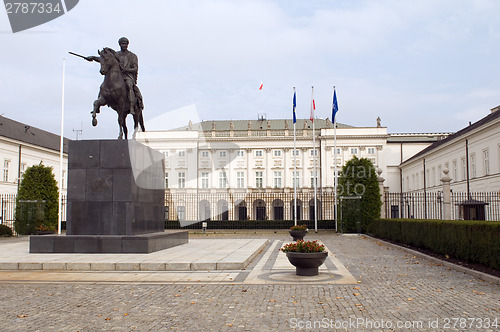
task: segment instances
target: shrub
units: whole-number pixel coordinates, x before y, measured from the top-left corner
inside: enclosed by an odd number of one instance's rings
[[[369,233],[381,238],[395,241],[417,247],[430,250],[434,252],[463,260],[467,262],[473,262],[482,264],[496,269],[500,269],[500,228],[500,222],[496,221],[475,221],[454,220],[450,221],[438,220],[396,219],[377,219],[367,228]]]
[[[11,237],[13,234],[12,229],[6,225],[0,224],[0,236],[7,236]]]
[[[33,234],[42,227],[45,229],[54,230],[57,228],[58,216],[58,189],[56,180],[51,168],[41,164],[32,166],[26,169],[21,181],[16,199],[16,206],[14,227],[17,234]]]
[[[361,196],[360,204],[355,204],[355,200],[343,200],[347,205],[342,207],[342,220],[345,228],[344,231],[351,232],[357,231],[361,232],[365,232],[368,225],[378,218],[380,218],[380,214],[382,203],[380,190],[374,166],[369,159],[354,157],[343,166],[339,179],[337,194],[342,197],[350,197]],[[360,224],[356,225],[357,221]]]

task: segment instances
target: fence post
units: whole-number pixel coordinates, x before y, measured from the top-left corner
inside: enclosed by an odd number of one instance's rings
[[[450,183],[452,179],[448,176],[449,171],[446,167],[443,171],[444,175],[441,179],[442,184],[443,188],[443,219],[446,220],[451,220],[451,196]]]
[[[383,183],[385,180],[382,176],[381,178],[382,170],[381,168],[377,168],[376,173],[377,171],[378,176],[377,179],[379,183],[380,194],[381,196],[380,198],[382,202],[381,209],[381,218],[384,219],[386,218],[386,214],[384,192],[384,187]]]

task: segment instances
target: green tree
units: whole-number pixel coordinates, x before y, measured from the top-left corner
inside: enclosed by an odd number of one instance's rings
[[[346,231],[358,231],[365,232],[368,225],[376,219],[380,217],[380,211],[382,204],[380,191],[374,164],[368,159],[355,157],[349,160],[343,168],[339,177],[338,188],[338,197],[350,197],[361,196],[360,202],[352,200],[344,200],[345,204],[342,211],[342,219],[348,221],[344,225]],[[357,223],[359,221],[359,229]]]
[[[56,180],[51,168],[41,164],[32,166],[26,169],[20,183],[16,201],[15,221],[14,225],[15,231],[19,234],[34,234],[37,229],[56,230],[58,221],[58,189]]]

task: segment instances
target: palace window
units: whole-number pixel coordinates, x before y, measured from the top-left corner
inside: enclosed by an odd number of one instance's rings
[[[476,173],[476,161],[475,154],[471,154],[470,157],[470,165],[471,177],[474,178],[475,178],[477,174]]]
[[[300,173],[299,171],[295,171],[294,173],[293,171],[293,184],[294,188],[299,188],[300,186]]]
[[[245,187],[245,183],[244,178],[245,173],[241,171],[240,171],[238,172],[237,173],[237,188],[243,188]]]
[[[311,171],[311,188],[315,187],[314,186],[314,182],[316,179],[316,187],[318,183],[317,172]]]
[[[9,180],[9,176],[10,160],[4,160],[3,180],[3,181],[8,182]]]
[[[488,149],[484,149],[486,150],[483,150],[483,161],[484,175],[489,175],[490,171],[489,162],[489,153]]]
[[[274,174],[274,188],[281,188],[282,186],[282,172],[280,171],[275,171]]]
[[[263,173],[262,171],[258,171],[254,174],[256,174],[256,188],[263,188]]]
[[[186,177],[185,172],[179,172],[178,175],[178,188],[181,189],[185,188]]]
[[[462,157],[461,160],[462,176],[462,180],[466,180],[467,175],[466,172],[466,161],[465,157]]]
[[[227,175],[225,171],[221,171],[219,174],[219,188],[227,188]]]
[[[25,163],[21,163],[20,172],[20,176],[21,180],[27,167],[27,164]],[[65,177],[64,176],[65,172],[63,169],[63,181]],[[63,183],[64,185],[64,180]]]
[[[204,190],[205,189],[209,188],[209,173],[207,172],[202,172],[201,175],[201,186]]]

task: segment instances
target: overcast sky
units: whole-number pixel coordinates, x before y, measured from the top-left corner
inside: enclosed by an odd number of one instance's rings
[[[119,50],[117,40],[124,35],[130,40],[129,49],[140,57],[138,85],[144,96],[146,129],[166,129],[200,120],[256,120],[258,113],[265,113],[268,119],[291,118],[293,86],[297,88],[297,117],[309,118],[312,85],[314,90],[318,118],[331,118],[332,86],[336,86],[339,107],[338,122],[356,126],[375,126],[377,116],[391,133],[414,132],[445,132],[456,131],[488,114],[492,108],[500,104],[500,0],[346,0],[252,0],[246,1],[224,0],[153,0],[139,1],[84,0],[63,16],[35,28],[13,34],[5,11],[0,10],[1,65],[0,115],[60,134],[62,73],[63,59],[66,59],[64,136],[75,139],[77,129],[84,129],[80,139],[116,138],[118,134],[116,112],[103,106],[98,127],[92,127],[90,112],[103,78],[99,73],[99,64],[68,55],[68,51],[97,56],[97,50],[107,46]],[[262,92],[258,90],[261,80],[264,85]]]

